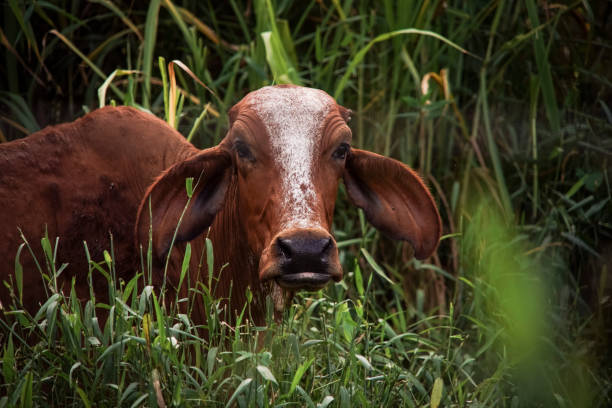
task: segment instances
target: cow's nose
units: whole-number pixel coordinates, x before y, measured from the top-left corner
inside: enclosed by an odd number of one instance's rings
[[[330,265],[337,261],[337,251],[334,239],[327,233],[311,230],[307,230],[279,236],[274,242],[277,249],[279,258],[280,274],[277,278],[277,282],[285,287],[318,289],[324,286],[332,279],[338,279],[335,265]]]

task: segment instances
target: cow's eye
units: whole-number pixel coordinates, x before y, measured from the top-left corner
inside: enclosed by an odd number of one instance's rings
[[[334,152],[332,156],[335,159],[341,160],[345,159],[347,154],[348,154],[350,147],[347,143],[341,143],[338,147]]]
[[[248,160],[254,160],[254,158],[248,146],[243,142],[236,142],[234,146],[237,154],[240,158]]]

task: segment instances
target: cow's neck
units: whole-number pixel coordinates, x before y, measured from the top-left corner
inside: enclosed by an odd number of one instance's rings
[[[209,236],[213,245],[215,257],[215,275],[218,279],[215,297],[226,297],[230,295],[229,303],[232,307],[227,309],[232,322],[235,313],[240,313],[247,300],[246,294],[248,286],[253,295],[250,307],[245,313],[245,317],[251,317],[255,324],[262,325],[265,321],[265,301],[268,290],[265,285],[261,285],[258,278],[259,256],[250,249],[247,242],[247,226],[239,212],[239,199],[235,177],[231,183],[226,194],[224,207],[219,211],[211,228]]]

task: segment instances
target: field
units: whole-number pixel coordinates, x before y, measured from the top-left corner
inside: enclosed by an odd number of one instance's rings
[[[346,279],[319,292],[300,292],[280,323],[269,319],[266,328],[250,325],[248,303],[235,326],[227,324],[226,311],[204,290],[197,293],[209,307],[208,338],[203,339],[189,317],[160,302],[162,295],[140,274],[129,282],[116,282],[111,247],[105,259],[93,259],[84,274],[107,277],[111,304],[77,301],[74,294],[58,291],[52,282],[63,267],[55,262],[56,237],[42,237],[47,259],[41,260],[41,273],[49,283],[49,298],[35,315],[19,309],[20,289],[0,320],[0,406],[105,406],[512,407],[606,407],[612,405],[612,184],[612,3],[603,1],[539,1],[321,0],[137,1],[109,0],[7,1],[0,5],[0,143],[20,138],[45,126],[72,120],[98,107],[111,104],[136,106],[162,117],[201,149],[219,143],[227,130],[227,110],[249,91],[273,83],[291,83],[323,89],[352,111],[353,145],[399,159],[419,171],[439,204],[445,231],[437,253],[423,263],[414,259],[409,245],[388,240],[369,225],[340,188],[333,226]],[[94,310],[107,310],[110,318],[100,325]]]

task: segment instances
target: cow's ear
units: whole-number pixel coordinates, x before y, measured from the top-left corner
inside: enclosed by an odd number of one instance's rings
[[[138,210],[136,222],[136,242],[146,248],[149,241],[149,231],[152,226],[152,247],[154,259],[162,262],[168,253],[173,239],[175,244],[191,240],[206,230],[211,224],[216,214],[223,205],[233,171],[231,155],[220,146],[203,151],[171,167],[159,176],[146,192]],[[188,203],[187,179],[192,177],[192,196]]]
[[[413,246],[416,259],[424,259],[431,255],[437,247],[441,233],[441,220],[435,203],[429,191],[420,178],[412,169],[398,161],[366,151],[356,149],[352,149],[347,159],[343,177],[347,192],[349,197],[355,205],[363,209],[368,221],[383,233],[394,239],[407,241]]]

